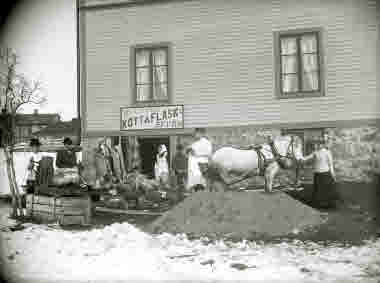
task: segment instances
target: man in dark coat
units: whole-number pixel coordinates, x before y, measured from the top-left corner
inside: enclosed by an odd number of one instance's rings
[[[68,137],[64,139],[64,149],[57,152],[56,163],[56,167],[59,168],[73,168],[77,166],[77,161],[76,154],[72,147],[72,140]]]

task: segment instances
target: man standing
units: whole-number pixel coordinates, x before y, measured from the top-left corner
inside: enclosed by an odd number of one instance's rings
[[[63,142],[64,146],[64,149],[58,150],[56,158],[55,182],[56,185],[62,185],[60,186],[71,184],[75,184],[79,183],[79,169],[80,165],[78,162],[76,153],[73,147],[71,138],[66,137]]]
[[[177,150],[173,162],[173,167],[177,182],[177,183],[180,187],[184,187],[186,182],[187,168],[188,164],[187,163],[187,158],[184,152],[184,147],[182,144],[178,144],[176,148]]]
[[[371,166],[374,182],[374,183],[377,188],[377,193],[380,194],[380,161],[375,148],[372,149],[372,154],[370,162],[371,162]]]
[[[206,133],[205,129],[201,128],[196,128],[194,133],[195,141],[187,150],[189,155],[188,164],[188,173],[187,190],[203,190],[207,187],[207,183],[201,171],[200,165],[208,163],[211,157],[212,153],[212,145],[210,141],[206,137]]]

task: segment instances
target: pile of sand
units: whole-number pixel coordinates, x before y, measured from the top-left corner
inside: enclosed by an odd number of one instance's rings
[[[151,224],[147,231],[155,233],[184,233],[196,237],[202,237],[240,239],[256,239],[262,236],[276,237],[294,233],[302,232],[305,228],[315,226],[322,223],[322,219],[319,212],[309,207],[281,192],[277,192],[273,194],[266,194],[262,192],[198,192],[190,196],[171,210],[167,212]]]

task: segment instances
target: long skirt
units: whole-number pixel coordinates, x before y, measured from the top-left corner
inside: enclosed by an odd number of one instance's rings
[[[321,173],[314,173],[314,189],[312,195],[312,200],[314,205],[321,208],[334,208],[337,206],[337,202],[341,199],[337,190],[335,182],[330,172],[325,172]]]

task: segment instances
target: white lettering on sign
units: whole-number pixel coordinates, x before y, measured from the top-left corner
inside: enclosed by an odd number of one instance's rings
[[[184,127],[184,116],[183,105],[169,105],[167,106],[136,107],[129,107],[121,108],[121,130],[131,130],[154,129],[176,129]]]

